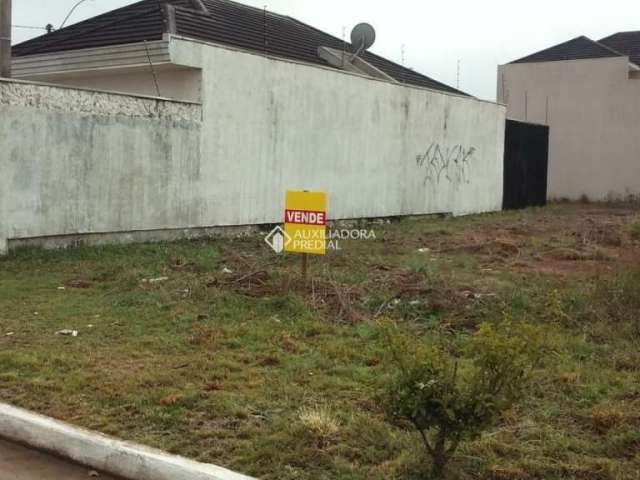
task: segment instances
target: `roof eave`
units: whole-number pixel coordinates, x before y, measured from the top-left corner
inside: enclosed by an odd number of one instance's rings
[[[134,67],[141,66],[169,64],[171,60],[169,46],[169,37],[158,41],[142,42],[93,48],[71,50],[14,57],[12,61],[13,77],[26,79],[41,76],[63,74],[75,72],[91,71]]]

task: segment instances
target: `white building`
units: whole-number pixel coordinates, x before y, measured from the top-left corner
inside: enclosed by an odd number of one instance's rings
[[[507,104],[507,118],[550,125],[549,175],[548,192],[551,199],[619,200],[640,197],[640,31],[615,34],[597,42],[585,37],[577,38],[499,67],[498,80],[498,101]]]

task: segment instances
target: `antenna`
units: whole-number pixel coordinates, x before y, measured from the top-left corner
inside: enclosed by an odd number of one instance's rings
[[[351,33],[351,40],[352,48],[356,49],[352,59],[358,56],[363,52],[367,50],[375,43],[376,37],[375,29],[369,23],[360,23],[354,27]]]
[[[24,29],[39,30],[46,30],[46,27],[42,27],[27,25],[11,25],[12,28]]]
[[[347,42],[346,41],[346,28],[344,25],[342,28],[342,68],[344,68],[346,59]]]
[[[268,49],[268,45],[267,22],[267,5],[264,5],[263,12],[263,48],[264,54],[266,57]]]
[[[406,44],[403,43],[401,46],[401,63],[403,67],[406,67]],[[405,75],[405,72],[403,68],[401,71],[401,83],[405,83],[404,77]]]

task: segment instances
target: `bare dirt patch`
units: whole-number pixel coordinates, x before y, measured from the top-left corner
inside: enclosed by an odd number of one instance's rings
[[[638,217],[638,207],[613,208],[609,206],[595,206],[573,205],[549,211],[548,215],[533,215],[529,218],[523,217],[515,223],[504,225],[489,223],[437,238],[435,251],[441,254],[464,253],[479,257],[484,267],[499,267],[521,271],[562,275],[613,270],[621,265],[631,261],[640,261],[640,244],[633,236],[633,226]]]

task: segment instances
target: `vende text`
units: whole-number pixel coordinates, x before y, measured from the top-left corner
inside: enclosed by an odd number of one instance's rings
[[[319,212],[296,210],[285,210],[285,223],[292,224],[317,225],[321,226],[326,224],[326,212]]]

